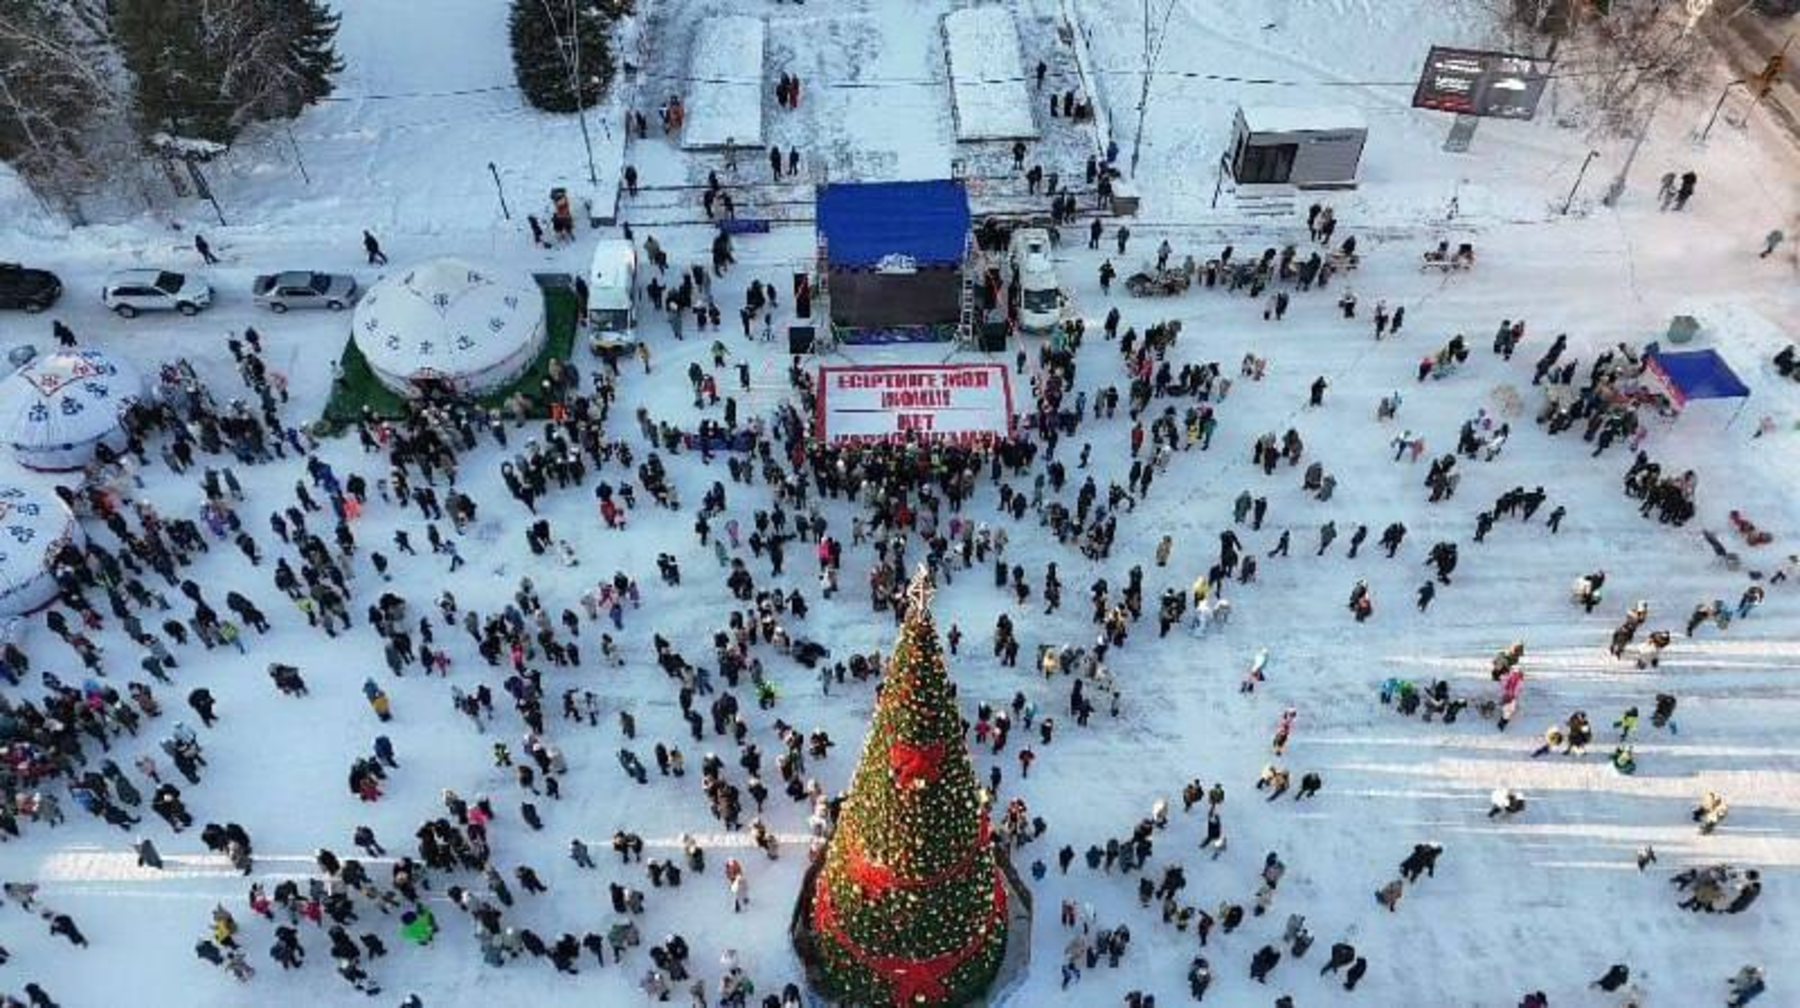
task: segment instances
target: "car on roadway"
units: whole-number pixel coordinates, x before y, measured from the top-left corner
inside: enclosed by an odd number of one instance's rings
[[[28,268],[16,263],[0,263],[0,309],[18,309],[30,313],[40,312],[52,306],[59,298],[63,289],[61,281],[55,274],[45,270]]]
[[[339,312],[353,304],[358,288],[356,280],[349,275],[302,271],[287,271],[257,277],[253,285],[253,297],[255,302],[278,314],[296,308],[323,308]]]
[[[101,302],[123,318],[132,318],[145,311],[176,311],[191,317],[211,304],[213,295],[211,287],[202,279],[177,272],[152,269],[135,269],[117,272],[108,277],[102,290]]]

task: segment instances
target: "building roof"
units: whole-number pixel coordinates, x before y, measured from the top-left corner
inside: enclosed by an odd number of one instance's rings
[[[1352,106],[1284,106],[1250,105],[1240,107],[1240,113],[1251,131],[1265,133],[1286,133],[1355,130],[1367,130],[1367,121],[1361,110]]]

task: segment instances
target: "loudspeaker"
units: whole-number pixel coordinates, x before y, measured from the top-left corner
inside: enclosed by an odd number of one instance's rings
[[[792,289],[794,302],[796,307],[795,314],[797,318],[806,319],[811,318],[812,287],[810,274],[802,272],[794,272],[792,276]]]
[[[813,353],[815,330],[812,325],[789,325],[788,330],[789,355],[809,355]]]
[[[980,327],[978,344],[980,352],[1003,352],[1006,347],[1009,326],[1002,320],[998,323],[983,323]]]

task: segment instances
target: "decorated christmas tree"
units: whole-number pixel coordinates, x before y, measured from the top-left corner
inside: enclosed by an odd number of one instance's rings
[[[931,585],[922,572],[906,592],[907,612],[879,697],[861,758],[813,890],[810,921],[825,995],[845,1004],[902,1008],[963,1005],[983,994],[999,969],[1006,946],[1007,892],[991,841],[986,795],[977,785],[939,640],[929,611]]]

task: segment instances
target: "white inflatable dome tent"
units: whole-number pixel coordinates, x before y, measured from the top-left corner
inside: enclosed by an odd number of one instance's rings
[[[544,295],[528,274],[489,267],[450,257],[426,261],[374,284],[358,304],[353,321],[355,343],[377,378],[388,388],[409,398],[428,393],[483,394],[501,388],[527,371],[541,352],[546,338]]]
[[[31,360],[0,382],[0,435],[18,463],[32,470],[56,472],[79,470],[92,460],[97,446],[103,444],[116,451],[123,449],[127,439],[122,416],[143,393],[143,379],[134,367],[94,350],[65,350]]]
[[[52,572],[53,559],[65,543],[80,545],[85,541],[79,523],[65,504],[47,488],[0,476],[0,618],[17,617],[40,609],[54,601],[59,590]]]

